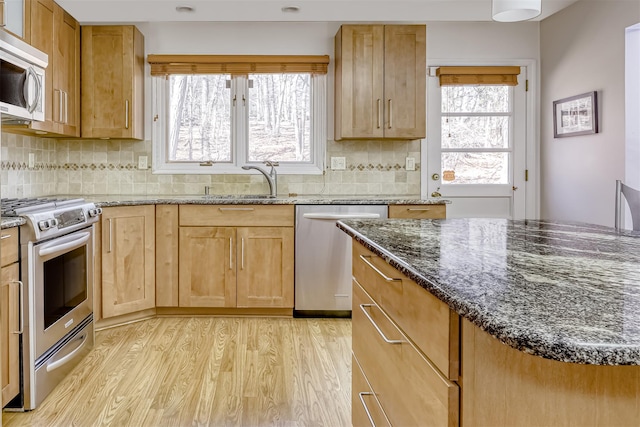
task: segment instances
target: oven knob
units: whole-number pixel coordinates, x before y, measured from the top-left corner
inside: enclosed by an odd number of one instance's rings
[[[58,225],[59,224],[57,219],[54,218],[49,220],[50,226],[51,227],[57,227]]]
[[[94,209],[90,209],[88,212],[90,217],[95,217],[103,213],[101,208],[96,208]]]
[[[51,226],[49,220],[42,220],[38,222],[38,226],[41,231],[43,231],[48,230]]]

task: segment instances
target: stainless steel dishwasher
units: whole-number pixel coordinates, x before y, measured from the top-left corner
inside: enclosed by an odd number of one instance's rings
[[[351,280],[352,276],[351,265],[351,238],[336,227],[336,221],[343,219],[365,219],[387,218],[387,205],[296,205],[295,254],[295,300],[294,315],[300,317],[351,317]]]

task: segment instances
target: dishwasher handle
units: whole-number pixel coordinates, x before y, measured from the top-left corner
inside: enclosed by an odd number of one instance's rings
[[[302,216],[309,219],[328,220],[354,219],[377,219],[381,218],[381,215],[377,213],[363,213],[343,214],[321,213],[306,213]]]

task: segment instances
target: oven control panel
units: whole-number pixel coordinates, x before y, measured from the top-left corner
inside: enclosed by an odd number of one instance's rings
[[[70,209],[59,213],[55,215],[54,221],[57,221],[57,228],[61,229],[86,222],[85,212],[81,207],[76,209]]]

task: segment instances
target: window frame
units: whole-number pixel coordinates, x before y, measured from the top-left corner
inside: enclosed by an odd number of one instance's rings
[[[167,140],[169,120],[169,79],[165,76],[152,76],[152,115],[153,119],[152,128],[152,174],[247,174],[241,167],[245,165],[260,165],[265,162],[248,162],[248,108],[242,108],[240,102],[236,102],[236,106],[231,108],[231,162],[215,162],[211,165],[203,165],[196,161],[169,161]],[[310,162],[281,162],[277,168],[278,174],[319,175],[324,174],[327,131],[327,114],[326,110],[327,96],[327,74],[311,74],[311,129],[310,133],[311,157]],[[231,98],[235,94],[239,100],[244,95],[248,101],[248,77],[244,75],[231,75],[231,88],[229,93]]]

